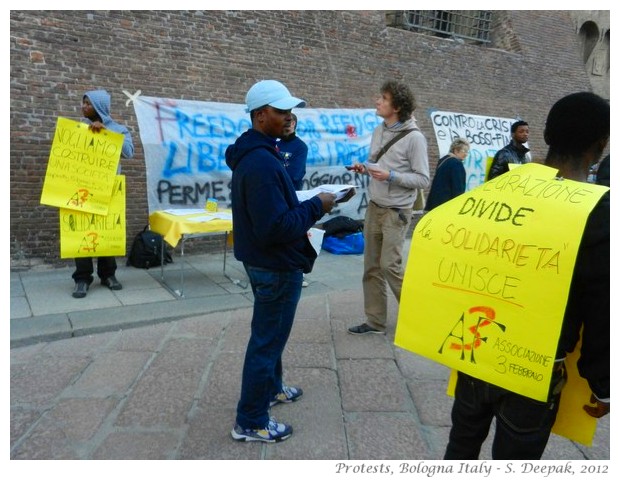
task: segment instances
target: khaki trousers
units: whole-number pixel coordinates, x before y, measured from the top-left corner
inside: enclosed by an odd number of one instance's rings
[[[412,208],[398,210],[380,207],[371,201],[366,211],[364,227],[364,266],[363,285],[365,312],[368,324],[374,328],[385,332],[387,321],[387,284],[396,298],[400,302],[404,270],[402,262],[402,253],[404,241],[411,220]]]

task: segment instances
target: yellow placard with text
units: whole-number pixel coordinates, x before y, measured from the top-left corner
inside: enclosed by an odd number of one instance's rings
[[[102,215],[107,215],[121,153],[124,135],[104,129],[96,133],[92,132],[86,124],[59,116],[54,134],[40,201],[42,204]]]
[[[61,258],[95,257],[108,256],[124,256],[126,252],[126,225],[125,210],[126,202],[125,175],[117,175],[113,186],[111,199],[107,216],[67,209],[60,209],[60,238]]]
[[[579,343],[575,350],[567,355],[565,362],[568,376],[566,384],[563,389],[558,413],[552,431],[554,433],[580,443],[588,447],[592,445],[592,441],[596,430],[597,419],[589,415],[583,410],[583,406],[590,404],[590,400],[591,390],[586,380],[580,376],[577,367],[581,343]]]
[[[530,163],[508,172],[434,209],[421,218],[413,234],[401,296],[395,339],[396,345],[511,391],[542,401],[546,399],[576,256],[587,217],[607,188],[589,184],[556,178],[556,170],[540,164]]]

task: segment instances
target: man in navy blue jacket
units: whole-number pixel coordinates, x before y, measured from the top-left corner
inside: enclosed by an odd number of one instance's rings
[[[292,96],[283,84],[274,80],[262,80],[253,85],[246,95],[246,104],[253,126],[226,149],[226,162],[233,172],[231,190],[232,200],[234,251],[235,257],[243,263],[249,278],[254,296],[254,306],[250,336],[243,366],[241,393],[237,408],[236,423],[231,432],[233,439],[240,441],[278,442],[290,438],[293,427],[269,417],[269,408],[279,403],[287,403],[298,400],[303,393],[301,388],[288,386],[282,383],[282,354],[291,330],[302,287],[303,274],[311,271],[317,255],[308,238],[307,232],[325,213],[329,213],[335,204],[335,195],[323,193],[301,203],[297,198],[295,189],[276,148],[276,142],[292,121],[291,108],[305,106],[305,101]]]

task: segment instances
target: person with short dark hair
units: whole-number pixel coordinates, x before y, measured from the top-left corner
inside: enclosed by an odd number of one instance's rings
[[[456,138],[450,145],[449,153],[439,160],[432,182],[425,210],[430,211],[434,208],[464,193],[466,188],[466,172],[463,163],[469,153],[470,145],[466,139],[462,138]]]
[[[233,220],[234,255],[243,264],[250,281],[254,298],[251,332],[244,360],[240,398],[237,407],[236,422],[231,432],[232,439],[239,441],[278,442],[289,438],[293,431],[290,425],[278,422],[269,415],[269,409],[278,404],[296,401],[304,394],[301,388],[283,384],[282,355],[292,327],[302,287],[303,274],[311,271],[317,255],[308,238],[307,232],[324,214],[330,212],[334,206],[336,195],[323,193],[299,203],[295,190],[276,148],[277,138],[281,137],[292,121],[291,108],[306,106],[304,101],[293,96],[283,84],[274,80],[262,80],[253,85],[246,94],[246,104],[253,126],[227,148],[225,155],[227,165],[232,169],[231,196]]]
[[[514,122],[511,126],[511,142],[500,150],[496,152],[490,168],[487,181],[509,171],[509,164],[523,164],[531,162],[528,154],[530,150],[524,144],[529,140],[529,126],[527,122],[521,120]]]
[[[492,448],[493,459],[541,459],[558,412],[562,389],[566,381],[565,356],[574,351],[581,335],[581,347],[577,367],[581,376],[586,379],[592,392],[590,404],[582,407],[590,415],[599,419],[610,411],[610,195],[606,191],[589,215],[579,247],[561,328],[547,402],[540,402],[459,372],[452,411],[452,426],[444,458],[448,460],[477,460],[481,447],[488,434],[492,419],[496,418],[496,428]],[[566,96],[553,105],[547,117],[544,138],[549,147],[545,164],[558,170],[558,177],[586,183],[591,166],[597,162],[608,144],[610,132],[610,107],[606,100],[590,92],[581,92]],[[549,236],[563,236],[563,231],[549,230]]]
[[[290,125],[286,128],[284,134],[277,144],[277,148],[282,158],[283,164],[292,181],[296,191],[303,191],[303,179],[306,173],[306,167],[308,148],[305,142],[296,135],[297,121],[297,116],[293,113],[291,113],[292,120]],[[306,287],[310,284],[305,279],[305,275],[302,283],[302,287]]]
[[[293,113],[291,113],[292,120],[290,125],[286,129],[282,137],[277,144],[278,150],[282,158],[283,164],[291,179],[296,190],[300,192],[303,188],[303,179],[306,173],[306,167],[308,148],[304,141],[299,138],[296,134],[297,122],[297,116]]]
[[[390,79],[381,86],[380,95],[376,102],[376,113],[385,120],[375,128],[371,140],[369,161],[365,164],[357,163],[351,166],[353,172],[370,175],[369,192],[370,199],[366,212],[364,223],[364,273],[362,279],[366,322],[348,329],[349,333],[358,335],[373,334],[385,334],[387,325],[387,285],[395,297],[400,301],[404,271],[402,260],[403,245],[408,231],[418,190],[426,188],[430,182],[426,139],[418,127],[413,115],[416,105],[415,97],[407,85]]]
[[[106,90],[87,91],[83,96],[81,110],[85,122],[89,124],[89,129],[96,133],[104,129],[123,134],[124,138],[121,153],[121,158],[132,158],[134,154],[134,148],[131,135],[127,128],[113,120],[110,114],[111,96]],[[73,298],[84,298],[87,294],[90,285],[93,281],[94,266],[92,257],[75,258],[76,268],[72,276],[75,286],[72,294]],[[97,274],[102,284],[112,290],[122,290],[122,284],[117,280],[115,275],[117,267],[116,259],[112,256],[97,258]],[[121,170],[119,162],[118,175]]]

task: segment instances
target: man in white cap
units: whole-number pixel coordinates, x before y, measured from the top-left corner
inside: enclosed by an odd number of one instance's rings
[[[241,135],[226,151],[226,162],[233,172],[231,190],[233,221],[234,253],[236,258],[242,262],[248,275],[254,296],[254,305],[250,336],[244,361],[240,399],[237,406],[236,423],[231,432],[233,439],[240,441],[279,442],[292,436],[292,427],[269,416],[269,408],[277,404],[294,402],[302,396],[302,388],[285,385],[282,380],[282,355],[291,330],[302,287],[303,274],[311,271],[317,255],[308,238],[307,231],[326,213],[330,212],[335,203],[335,195],[323,193],[300,203],[297,198],[295,189],[276,149],[276,142],[292,121],[291,108],[305,107],[305,101],[292,96],[283,84],[274,80],[262,80],[253,85],[246,94],[246,105],[252,121],[252,128]]]

